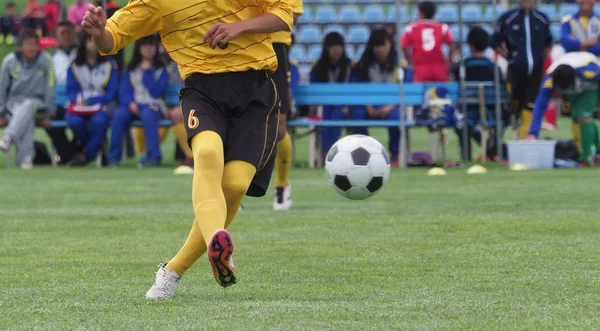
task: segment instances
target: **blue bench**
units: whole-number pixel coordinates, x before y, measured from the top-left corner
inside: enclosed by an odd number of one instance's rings
[[[301,85],[295,90],[294,97],[296,105],[376,105],[399,104],[404,105],[402,112],[402,120],[314,120],[303,118],[288,121],[288,126],[294,140],[304,136],[310,136],[309,149],[309,166],[312,167],[321,165],[321,152],[319,138],[319,129],[325,127],[384,127],[403,126],[407,128],[433,126],[442,127],[446,124],[442,121],[420,120],[413,119],[411,115],[413,108],[423,105],[425,91],[432,87],[446,87],[449,92],[449,97],[456,105],[469,104],[479,105],[481,120],[476,123],[467,123],[471,125],[481,124],[485,127],[496,124],[495,119],[487,119],[487,109],[496,104],[496,90],[493,83],[465,83],[462,87],[456,82],[450,83],[407,83],[402,86],[404,92],[402,103],[400,96],[400,86],[396,84],[365,84],[361,83],[339,84],[319,84]],[[406,130],[402,131],[401,140],[406,141]],[[502,89],[500,101],[505,100],[505,93]],[[299,128],[305,128],[309,131],[298,133]],[[402,148],[401,154],[407,153],[407,148]],[[442,153],[445,153],[442,143]],[[405,145],[401,143],[401,147]]]

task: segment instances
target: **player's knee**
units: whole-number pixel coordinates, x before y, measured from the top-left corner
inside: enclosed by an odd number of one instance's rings
[[[174,125],[177,124],[182,123],[182,115],[181,108],[177,106],[175,107],[173,107],[168,110],[168,115],[167,115],[169,119]]]
[[[286,121],[281,121],[280,119],[278,126],[277,140],[278,142],[284,139],[287,133],[287,130]]]
[[[244,179],[233,177],[235,178],[229,178],[223,182],[223,189],[224,193],[228,196],[232,196],[239,197],[245,195],[250,183],[247,183]]]
[[[192,149],[195,160],[203,161],[201,162],[205,164],[216,162],[223,162],[223,160],[219,160],[219,155],[223,156],[222,145],[217,144],[216,139],[221,139],[215,132],[206,131],[199,134],[192,138]],[[216,134],[216,137],[211,136]],[[209,139],[202,139],[207,138]]]

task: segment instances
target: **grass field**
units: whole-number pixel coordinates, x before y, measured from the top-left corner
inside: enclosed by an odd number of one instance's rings
[[[157,264],[172,257],[184,241],[192,221],[190,177],[172,176],[170,167],[136,170],[131,165],[118,169],[37,168],[30,172],[0,168],[0,277],[3,290],[0,301],[0,329],[270,329],[592,329],[600,327],[600,295],[598,275],[600,228],[596,209],[600,188],[596,184],[600,169],[512,172],[505,168],[491,167],[487,175],[467,176],[463,169],[451,169],[446,177],[425,177],[425,169],[395,169],[385,190],[370,200],[355,202],[340,197],[329,188],[321,169],[293,169],[294,209],[288,213],[276,213],[271,210],[272,197],[245,200],[245,209],[232,225],[231,232],[236,243],[236,264],[240,283],[226,290],[217,285],[204,256],[184,277],[173,300],[157,302],[143,299],[154,278]]]
[[[462,169],[451,169],[447,177],[426,177],[424,169],[395,170],[386,189],[373,199],[359,202],[344,199],[329,189],[321,169],[298,169],[292,172],[295,208],[287,214],[271,211],[271,197],[245,200],[246,209],[230,227],[235,242],[239,284],[226,290],[216,285],[204,256],[185,276],[173,301],[146,301],[143,295],[152,283],[157,263],[169,259],[184,241],[193,217],[190,200],[191,178],[171,176],[169,168],[139,171],[129,168],[116,170],[39,168],[29,172],[1,169],[0,274],[3,289],[0,301],[1,329],[276,329],[513,329],[596,328],[600,327],[598,273],[600,229],[596,207],[600,190],[595,183],[600,173],[597,169],[512,172],[506,169],[492,169],[487,175],[467,176]]]

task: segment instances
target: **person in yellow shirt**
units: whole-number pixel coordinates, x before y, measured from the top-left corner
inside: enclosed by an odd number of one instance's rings
[[[194,171],[192,195],[195,220],[185,244],[173,259],[160,266],[153,285],[146,294],[146,298],[168,298],[174,295],[175,289],[185,271],[203,254],[207,253],[216,281],[225,288],[236,283],[235,271],[232,256],[234,246],[230,234],[225,230],[236,214],[244,196],[264,196],[268,187],[274,163],[279,105],[278,93],[270,76],[277,68],[277,58],[272,46],[270,34],[277,31],[290,31],[293,20],[291,6],[286,1],[276,0],[200,1],[188,0],[172,1],[150,0],[130,0],[128,5],[119,10],[108,20],[102,8],[90,5],[81,26],[92,36],[101,54],[113,54],[136,39],[158,32],[166,50],[179,67],[180,74],[185,81],[180,94],[183,117],[194,160]]]
[[[292,38],[291,31],[281,31],[271,35],[274,50],[277,56],[279,66],[273,77],[281,102],[281,110],[279,116],[278,141],[276,158],[275,159],[275,193],[273,209],[278,211],[289,210],[292,204],[291,189],[291,185],[289,181],[289,175],[292,164],[292,142],[290,136],[287,131],[287,120],[290,115],[291,109],[290,87],[289,83],[290,77],[289,52],[289,48],[292,43]],[[284,0],[289,2],[292,8],[294,21],[303,14],[303,5],[302,0]]]

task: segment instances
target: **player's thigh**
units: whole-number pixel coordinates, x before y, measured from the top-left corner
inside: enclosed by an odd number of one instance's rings
[[[226,161],[233,160],[241,160],[249,162],[256,166],[259,172],[265,165],[274,152],[277,139],[278,115],[278,102],[276,89],[272,80],[267,78],[253,84],[252,91],[252,100],[247,104],[244,112],[232,119],[229,129],[226,144],[226,153],[225,157]]]
[[[277,141],[281,141],[285,136],[287,133],[287,123],[288,115],[280,111],[279,115],[278,116],[278,122],[277,137]]]
[[[598,92],[591,90],[593,91],[586,91],[572,98],[571,105],[571,115],[575,123],[586,123],[593,119],[596,109],[598,102]]]
[[[523,96],[522,101],[522,107],[529,109],[534,109],[535,100],[539,91],[541,85],[542,79],[542,72],[536,70],[532,75],[528,76],[524,82],[522,89]]]
[[[172,123],[174,125],[181,123],[182,123],[182,117],[183,119],[182,111],[180,106],[176,106],[168,108],[167,113],[167,117]]]
[[[197,88],[184,88],[180,91],[181,99],[181,108],[182,118],[187,135],[189,143],[196,134],[205,131],[213,131],[220,135],[224,142],[228,134],[227,121],[222,112],[214,106],[213,102],[207,94]]]

